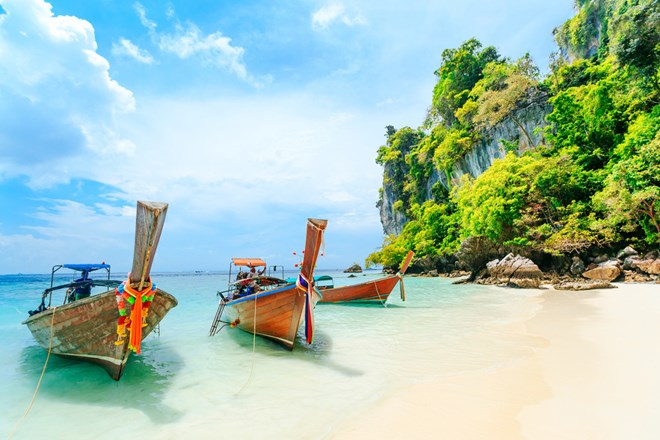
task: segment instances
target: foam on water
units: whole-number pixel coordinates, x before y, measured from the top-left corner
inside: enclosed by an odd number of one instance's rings
[[[450,279],[405,277],[407,302],[401,302],[396,287],[385,307],[324,304],[317,305],[315,343],[308,347],[300,336],[292,353],[269,341],[235,329],[226,328],[214,337],[207,336],[217,305],[216,291],[226,287],[227,276],[219,274],[167,274],[154,277],[159,287],[177,296],[180,304],[161,321],[161,336],[151,335],[143,342],[141,355],[131,357],[121,381],[115,382],[98,366],[51,357],[34,406],[14,435],[14,439],[29,439],[45,435],[49,438],[83,439],[150,438],[160,439],[237,437],[243,439],[284,438],[294,439],[329,438],[338,426],[410,384],[427,382],[476,370],[496,368],[528,354],[538,343],[515,329],[537,309],[536,292],[469,285],[452,285]],[[46,358],[46,352],[36,344],[27,328],[20,324],[38,304],[40,292],[48,285],[49,277],[0,276],[0,329],[4,337],[0,350],[0,377],[4,384],[0,400],[0,435],[7,437],[29,404]],[[336,286],[378,277],[373,273],[351,281],[342,273],[334,273]]]

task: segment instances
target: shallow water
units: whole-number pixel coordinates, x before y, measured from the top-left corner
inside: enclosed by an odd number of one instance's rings
[[[49,276],[0,276],[0,329],[5,339],[0,349],[0,378],[4,383],[0,401],[0,435],[17,439],[48,438],[85,439],[89,438],[114,439],[118,437],[160,439],[237,437],[243,439],[283,438],[296,439],[330,439],[335,429],[379,401],[409,385],[478,370],[497,368],[531,353],[536,341],[526,338],[515,328],[538,308],[535,292],[471,285],[453,285],[449,279],[405,277],[406,301],[402,303],[397,286],[385,306],[318,304],[315,313],[316,332],[313,344],[308,346],[300,335],[292,352],[269,341],[228,327],[212,338],[207,335],[217,307],[216,291],[225,288],[228,278],[222,274],[162,274],[154,277],[159,287],[177,296],[180,304],[161,321],[161,336],[151,335],[142,343],[142,354],[131,356],[121,381],[115,383],[101,367],[52,356],[30,413],[24,417],[48,355],[34,340],[22,322],[39,303],[40,292],[49,285]],[[332,272],[337,286],[379,277],[375,272],[349,279],[344,273]]]

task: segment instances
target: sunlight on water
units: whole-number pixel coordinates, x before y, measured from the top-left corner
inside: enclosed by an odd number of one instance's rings
[[[529,353],[536,346],[533,340],[522,340],[514,327],[536,311],[535,292],[469,285],[452,285],[449,279],[405,277],[407,301],[402,303],[397,286],[385,306],[319,304],[316,309],[316,330],[314,343],[308,347],[300,336],[291,352],[271,342],[228,327],[212,338],[207,335],[217,307],[216,291],[226,288],[227,276],[220,274],[166,274],[154,277],[159,287],[178,297],[179,305],[161,322],[161,336],[152,335],[144,341],[142,355],[130,357],[123,380],[115,382],[98,366],[52,357],[34,406],[13,437],[17,439],[32,439],[47,432],[49,438],[81,439],[86,438],[215,438],[233,435],[242,439],[281,438],[304,439],[329,437],[336,427],[387,396],[411,384],[481,369],[496,368]],[[49,285],[49,276],[0,276],[0,325],[5,339],[0,352],[0,377],[5,385],[0,404],[3,415],[0,432],[6,438],[27,407],[46,359],[46,352],[35,343],[28,329],[20,323],[39,302],[40,292]],[[334,273],[336,286],[376,278],[378,273],[350,279],[343,273]]]

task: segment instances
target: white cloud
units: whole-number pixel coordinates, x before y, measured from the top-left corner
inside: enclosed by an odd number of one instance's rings
[[[89,22],[70,16],[54,16],[50,5],[42,0],[2,0],[2,6],[6,13],[0,22],[0,115],[0,177],[22,173],[37,176],[43,181],[66,181],[67,160],[90,150],[102,155],[133,150],[132,144],[118,133],[115,124],[116,115],[134,110],[134,95],[109,77],[109,63],[98,54],[93,27]]]
[[[136,1],[133,6],[133,7],[137,14],[139,18],[142,25],[151,31],[155,31],[157,27],[156,23],[147,18],[146,10],[142,4]]]
[[[134,7],[143,25],[149,30],[150,34],[162,52],[173,54],[181,59],[196,57],[204,64],[217,66],[226,69],[240,79],[258,88],[272,81],[271,77],[256,78],[247,72],[247,68],[243,60],[245,49],[232,44],[232,39],[218,31],[205,35],[198,26],[190,22],[183,24],[179,23],[172,5],[168,5],[166,9],[166,16],[171,20],[176,22],[174,32],[170,33],[164,32],[156,32],[156,23],[148,19],[145,8],[137,2]]]
[[[331,3],[320,8],[312,14],[312,27],[316,30],[322,30],[327,28],[337,22],[341,23],[347,26],[366,25],[368,20],[360,14],[350,16],[346,13],[345,8],[341,3]]]
[[[172,53],[180,58],[185,59],[197,55],[206,61],[228,69],[241,79],[245,80],[249,79],[246,68],[242,60],[244,52],[244,48],[232,46],[230,37],[223,36],[219,31],[208,35],[203,35],[199,28],[192,23],[188,23],[187,26],[177,25],[175,33],[161,35],[159,41],[159,46],[162,51]]]
[[[233,100],[225,98],[208,100],[158,99],[142,101],[138,111],[122,121],[122,127],[140,146],[133,158],[134,163],[149,162],[151,169],[159,170],[157,180],[146,179],[128,174],[110,173],[102,177],[103,182],[122,189],[127,199],[145,198],[168,201],[197,218],[188,223],[193,224],[202,220],[240,213],[235,207],[244,205],[246,200],[258,200],[262,202],[250,205],[251,218],[271,215],[273,210],[303,209],[340,212],[347,209],[372,218],[377,212],[375,205],[383,173],[373,159],[384,130],[382,124],[383,115],[372,112],[339,111],[332,105],[325,106],[314,97],[290,95]]]
[[[100,262],[104,261],[117,264],[113,269],[122,271],[130,269],[134,237],[135,207],[127,205],[120,208],[112,208],[105,205],[87,206],[76,201],[60,199],[43,199],[41,208],[32,215],[40,221],[41,226],[23,227],[25,232],[5,235],[0,234],[0,266],[5,273],[31,272],[46,273],[54,263]]]
[[[118,43],[113,43],[112,50],[112,54],[116,56],[126,56],[144,64],[150,64],[154,63],[154,59],[148,51],[141,49],[129,40],[122,37]]]

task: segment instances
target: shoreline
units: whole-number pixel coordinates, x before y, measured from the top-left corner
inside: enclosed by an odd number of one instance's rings
[[[562,291],[548,288],[538,295],[539,309],[531,318],[525,318],[517,328],[521,336],[534,339],[529,355],[506,366],[488,371],[473,372],[413,386],[387,397],[337,428],[329,438],[340,440],[367,438],[393,439],[397,438],[520,439],[592,438],[605,439],[660,439],[660,422],[655,411],[660,407],[660,346],[657,342],[660,327],[660,285],[645,283],[615,283],[618,289],[602,289],[578,292]]]

